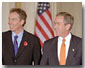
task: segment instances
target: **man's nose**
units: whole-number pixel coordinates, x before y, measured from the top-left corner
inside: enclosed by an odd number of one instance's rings
[[[54,24],[53,27],[56,28],[56,24]]]
[[[12,24],[12,21],[10,20],[9,19],[8,24]]]

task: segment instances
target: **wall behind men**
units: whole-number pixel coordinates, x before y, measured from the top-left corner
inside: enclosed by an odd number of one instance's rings
[[[25,22],[27,22],[25,26],[24,25],[24,29],[28,31],[29,32],[34,34],[34,30],[36,17],[37,9],[37,2],[21,2],[23,3],[18,2],[20,3],[16,2],[18,3],[12,2],[8,3],[10,2],[3,2],[2,5],[2,30],[3,32],[9,30],[8,21],[9,12],[11,8],[17,7],[21,8],[25,10],[27,14],[27,21]],[[82,37],[82,3],[80,2],[50,2],[51,8],[50,10],[52,15],[52,19],[53,23],[56,16],[57,13],[63,11],[64,11],[68,12],[74,16],[74,18],[75,18],[73,27],[71,31],[72,33],[80,37]]]
[[[9,14],[10,9],[14,7],[15,7],[15,3],[11,2],[10,3],[8,2],[3,2],[2,5],[2,30],[3,32],[9,30],[8,20]]]

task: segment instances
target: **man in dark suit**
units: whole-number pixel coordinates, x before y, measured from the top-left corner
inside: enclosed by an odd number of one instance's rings
[[[76,36],[71,33],[70,32],[71,29],[74,22],[74,20],[73,16],[66,12],[61,12],[57,14],[55,19],[54,28],[56,32],[56,37],[53,38],[49,40],[45,41],[43,51],[43,55],[41,60],[40,65],[82,65],[82,39]]]
[[[2,61],[3,65],[32,65],[32,62],[34,62],[34,65],[38,65],[40,62],[41,55],[41,51],[40,42],[38,38],[30,33],[29,33],[23,29],[23,27],[26,23],[26,20],[27,16],[25,11],[19,8],[14,8],[10,10],[9,20],[8,25],[9,23],[10,30],[6,32],[3,32],[2,35]]]

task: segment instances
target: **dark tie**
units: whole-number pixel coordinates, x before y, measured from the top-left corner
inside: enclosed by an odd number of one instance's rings
[[[14,36],[14,46],[15,56],[16,56],[18,49],[18,44],[17,40],[18,36]]]

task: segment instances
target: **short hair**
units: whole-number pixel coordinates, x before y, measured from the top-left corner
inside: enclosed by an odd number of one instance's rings
[[[24,22],[23,27],[26,23],[26,20],[27,16],[26,12],[20,8],[12,8],[10,11],[10,13],[15,12],[19,15],[20,20],[24,20]]]
[[[74,17],[70,14],[66,12],[60,12],[55,16],[63,16],[64,18],[64,23],[65,25],[70,24],[71,25],[70,29],[71,31],[74,21]]]

